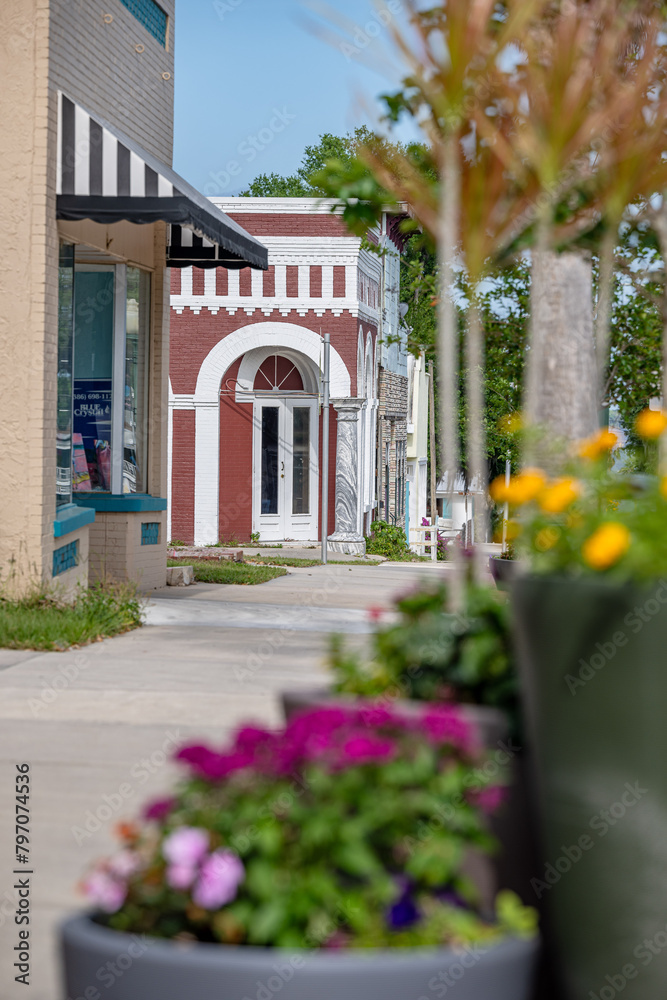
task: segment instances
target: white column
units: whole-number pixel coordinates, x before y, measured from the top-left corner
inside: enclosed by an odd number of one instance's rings
[[[329,537],[329,547],[332,551],[353,554],[365,554],[365,541],[361,530],[359,510],[360,506],[359,488],[360,484],[359,456],[360,450],[360,409],[364,402],[361,398],[332,401],[337,413],[336,479],[335,488],[335,533]]]
[[[310,265],[298,265],[298,296],[299,300],[306,300],[310,298]]]
[[[214,544],[218,542],[219,505],[219,400],[212,402],[195,403],[195,479],[194,502],[194,526],[195,544],[200,545]]]
[[[322,265],[322,299],[329,299],[333,298],[333,265]]]
[[[282,264],[276,264],[274,273],[275,277],[275,299],[286,299],[286,265]]]

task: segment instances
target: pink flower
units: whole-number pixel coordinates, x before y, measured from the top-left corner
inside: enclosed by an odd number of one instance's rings
[[[104,869],[98,869],[90,874],[84,883],[83,888],[85,893],[92,903],[104,912],[109,913],[117,912],[122,906],[127,894],[127,889],[124,882],[114,877]]]
[[[128,849],[121,851],[110,859],[107,863],[106,868],[112,875],[122,880],[126,880],[140,869],[141,865],[141,859],[138,853]]]
[[[166,817],[176,803],[176,799],[172,797],[155,800],[146,807],[143,814],[144,818],[148,820],[155,820],[160,821]]]
[[[225,849],[218,849],[205,859],[202,865],[197,882],[192,893],[193,902],[204,909],[215,910],[232,901],[237,895],[238,887],[245,877],[245,869],[240,859],[232,851]]]
[[[179,827],[165,838],[162,844],[162,852],[164,857],[173,867],[185,867],[195,869],[209,849],[209,833],[205,829],[190,827]]]
[[[369,618],[373,623],[380,620],[384,614],[384,608],[377,606],[371,606],[367,609]]]
[[[227,775],[243,768],[251,766],[254,762],[254,755],[246,751],[239,751],[228,754],[221,754],[202,745],[196,745],[183,748],[176,753],[176,759],[185,761],[190,764],[193,771],[201,776],[210,780],[219,780]]]
[[[471,750],[476,746],[476,740],[473,728],[454,707],[447,706],[440,708],[432,708],[426,711],[420,720],[422,728],[434,743],[450,743],[461,748]]]
[[[166,872],[166,880],[168,885],[172,888],[178,890],[184,890],[189,888],[194,881],[197,873],[196,867],[185,865],[168,865]]]
[[[359,735],[352,737],[346,741],[343,747],[344,756],[350,761],[359,763],[382,760],[392,755],[396,747],[392,740]]]
[[[485,813],[489,814],[494,812],[503,802],[506,796],[506,790],[505,786],[499,785],[490,786],[479,791],[475,796],[475,802]]]

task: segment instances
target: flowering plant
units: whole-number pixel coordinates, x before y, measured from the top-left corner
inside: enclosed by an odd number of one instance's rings
[[[561,476],[549,478],[541,469],[527,468],[506,484],[501,476],[490,485],[491,498],[498,503],[508,503],[513,516],[507,528],[519,552],[528,555],[533,570],[540,573],[603,574],[617,580],[647,580],[667,573],[667,477],[649,476],[639,477],[615,470],[613,453],[619,443],[616,435],[607,429],[580,443],[565,464]],[[656,442],[667,426],[667,414],[653,410],[644,410],[637,419],[635,429],[649,453],[656,450]]]
[[[335,691],[371,698],[466,702],[501,708],[510,715],[516,730],[518,711],[518,684],[513,658],[508,605],[504,597],[494,587],[478,586],[467,579],[463,589],[461,610],[455,614],[448,612],[448,594],[445,585],[420,587],[398,599],[395,605],[400,617],[397,623],[378,629],[371,638],[372,659],[367,662],[356,652],[345,648],[342,637],[334,636],[331,641],[330,664],[335,676]]]
[[[380,708],[315,710],[296,717],[279,734],[248,726],[238,731],[232,746],[222,752],[204,745],[186,746],[176,754],[187,772],[172,798],[152,803],[140,825],[123,825],[124,850],[90,872],[84,887],[100,913],[97,919],[118,930],[170,938],[285,947],[367,947],[490,941],[506,934],[533,934],[535,916],[509,893],[498,895],[496,916],[481,913],[475,889],[462,873],[462,859],[470,848],[488,850],[492,845],[483,814],[498,805],[502,789],[485,778],[476,734],[455,709],[428,710],[409,721]]]

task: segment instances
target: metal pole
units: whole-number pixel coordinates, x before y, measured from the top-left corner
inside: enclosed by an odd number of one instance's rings
[[[329,396],[330,368],[330,334],[325,332],[323,340],[323,376],[322,380],[323,398],[322,423],[322,435],[321,516],[322,520],[321,529],[321,560],[323,564],[327,565],[328,515],[329,471],[329,411],[330,407]]]
[[[506,502],[504,506],[503,515],[502,538],[502,552],[506,554],[507,548],[507,533],[509,514],[509,504]],[[508,487],[510,482],[511,472],[511,464],[509,459],[507,458],[505,468],[505,486]]]

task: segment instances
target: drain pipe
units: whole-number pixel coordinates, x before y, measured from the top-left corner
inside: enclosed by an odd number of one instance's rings
[[[329,481],[329,416],[330,404],[329,399],[330,377],[330,334],[325,332],[323,340],[323,368],[322,387],[323,391],[322,434],[321,517],[321,560],[323,564],[327,565],[328,515]]]

